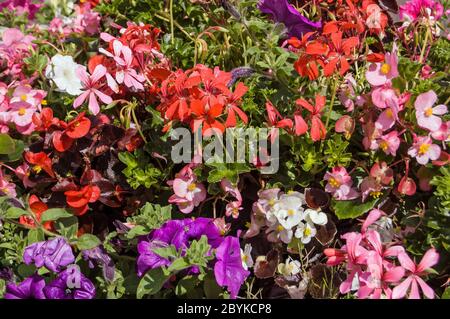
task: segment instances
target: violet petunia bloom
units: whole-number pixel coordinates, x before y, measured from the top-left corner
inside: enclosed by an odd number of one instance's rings
[[[241,286],[250,274],[250,272],[243,267],[239,240],[237,237],[227,236],[217,249],[216,254],[217,261],[214,267],[214,275],[219,286],[227,287],[231,298],[234,300],[239,292]]]
[[[203,234],[208,238],[208,243],[213,248],[217,248],[223,240],[219,230],[215,224],[213,219],[200,217],[195,219],[188,218],[180,220],[170,220],[147,236],[138,243],[138,250],[139,256],[137,260],[137,270],[138,276],[143,276],[149,270],[163,266],[167,266],[171,264],[170,260],[164,258],[153,252],[155,248],[167,247],[172,245],[178,250],[184,250],[188,248],[192,240],[199,240]]]
[[[45,281],[41,276],[37,275],[32,275],[24,280],[18,284],[8,283],[6,287],[6,292],[4,296],[5,299],[46,299],[43,290],[45,286]]]
[[[287,0],[261,0],[258,4],[258,9],[263,13],[271,15],[275,22],[279,22],[284,24],[288,31],[289,37],[294,37],[301,38],[304,33],[316,31],[321,28],[322,24],[321,22],[315,22],[311,21],[299,13],[295,7],[289,4]]]
[[[76,265],[72,265],[65,270],[60,273],[57,278],[50,283],[44,288],[44,292],[47,299],[92,299],[95,297],[96,291],[95,287],[91,281],[81,273],[79,267]]]
[[[114,262],[109,255],[108,255],[103,247],[98,246],[88,250],[84,250],[82,253],[83,258],[87,261],[90,268],[94,268],[96,264],[102,267],[103,273],[104,278],[108,281],[113,281],[115,276],[115,266]]]
[[[67,266],[75,261],[75,259],[71,247],[63,237],[58,237],[52,240],[37,242],[26,247],[23,256],[24,263],[28,265],[33,264],[38,268],[44,266],[48,269],[54,272],[58,272],[61,271],[61,267]]]

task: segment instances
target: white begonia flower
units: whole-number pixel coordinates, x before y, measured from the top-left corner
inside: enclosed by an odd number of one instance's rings
[[[270,226],[266,231],[266,233],[269,233],[267,237],[269,241],[276,242],[279,238],[283,243],[288,244],[291,242],[293,234],[293,230],[284,228],[281,224],[277,224]]]
[[[47,67],[45,72],[45,76],[53,81],[60,90],[74,96],[77,96],[81,94],[82,85],[81,81],[76,74],[76,69],[80,67],[85,67],[79,64],[75,63],[71,56],[65,56],[57,54],[51,58],[51,63]]]
[[[301,264],[298,260],[294,260],[290,257],[288,257],[285,263],[280,263],[278,266],[278,272],[286,277],[294,276],[300,273],[301,268]]]
[[[306,209],[304,212],[304,219],[308,222],[312,224],[321,225],[326,225],[328,221],[327,215],[325,213],[311,209]]]
[[[311,224],[307,222],[305,223],[301,222],[297,227],[295,233],[295,237],[299,239],[304,244],[306,244],[310,242],[312,238],[316,235],[317,231],[315,227]]]
[[[246,270],[249,268],[253,267],[254,263],[251,254],[252,248],[251,244],[246,244],[243,251],[241,248],[241,256],[243,268]]]
[[[304,202],[300,196],[299,198],[300,193],[296,192],[292,192],[287,194],[283,194],[280,198],[279,202],[273,206],[274,213],[277,218],[279,222],[283,227],[287,229],[291,229],[300,223],[302,219],[303,215],[303,210],[302,206]]]

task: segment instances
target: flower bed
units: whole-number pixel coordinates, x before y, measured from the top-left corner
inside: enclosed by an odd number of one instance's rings
[[[265,0],[140,0],[131,2],[126,0],[5,0],[0,5],[0,297],[8,299],[183,298],[341,298],[352,299],[449,298],[450,217],[449,92],[450,36],[448,31],[449,1],[429,0],[315,0],[311,1]]]

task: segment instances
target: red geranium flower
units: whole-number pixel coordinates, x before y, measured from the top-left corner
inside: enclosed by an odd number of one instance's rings
[[[99,187],[90,185],[86,185],[79,190],[75,190],[67,191],[64,193],[66,197],[66,201],[68,205],[74,209],[75,215],[79,216],[85,214],[88,209],[88,204],[96,202],[100,196],[101,191]]]
[[[310,112],[311,126],[311,137],[313,141],[317,141],[325,138],[326,134],[326,129],[321,119],[322,111],[325,105],[326,101],[325,97],[317,94],[315,100],[315,105],[310,104],[309,102],[301,98],[296,101],[297,105],[306,109]],[[299,110],[294,118],[295,122],[296,130],[297,135],[300,135],[306,132],[307,127],[305,121],[301,115]]]
[[[225,128],[224,124],[223,124],[215,118],[220,116],[223,110],[223,106],[219,104],[215,104],[213,107],[208,107],[199,100],[193,100],[190,105],[192,112],[195,116],[195,117],[191,123],[191,127],[194,133],[198,129],[201,124],[202,126],[202,133],[204,134],[206,130],[211,129],[216,129],[220,131],[220,132],[224,132]]]
[[[49,175],[52,177],[55,177],[55,175],[52,168],[52,161],[48,156],[46,153],[42,152],[34,153],[30,151],[26,151],[24,155],[26,161],[29,163],[33,165],[32,170],[36,172],[36,173],[40,173],[43,170]]]

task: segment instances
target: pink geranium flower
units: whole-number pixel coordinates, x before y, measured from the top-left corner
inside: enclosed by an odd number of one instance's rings
[[[112,102],[112,98],[99,90],[104,84],[99,82],[102,77],[106,74],[106,68],[100,64],[96,66],[92,75],[89,75],[86,71],[84,67],[79,67],[76,71],[77,76],[78,76],[82,83],[85,91],[79,96],[75,100],[73,104],[74,108],[78,108],[86,99],[89,99],[89,110],[95,115],[100,112],[100,108],[97,100],[97,96],[103,103],[108,104]]]
[[[420,137],[414,136],[414,142],[411,148],[409,148],[408,153],[411,157],[415,157],[419,164],[425,165],[431,160],[433,161],[439,159],[441,152],[441,148],[437,145],[433,144],[432,139],[428,136],[418,136]]]
[[[395,131],[392,131],[387,134],[381,136],[379,140],[375,140],[377,141],[371,145],[375,147],[371,149],[376,149],[380,148],[385,154],[395,156],[400,144],[400,139],[398,136],[398,132],[394,130]]]
[[[175,179],[167,182],[174,190],[174,194],[169,198],[169,202],[177,205],[181,212],[186,214],[191,213],[194,208],[198,206],[201,202],[205,200],[207,192],[203,184],[202,183],[198,183],[195,174],[194,174],[190,165],[188,165],[180,171],[177,175]]]
[[[373,86],[380,86],[385,85],[389,81],[394,78],[395,78],[399,75],[398,70],[398,64],[397,47],[395,43],[394,44],[393,49],[391,53],[385,53],[385,59],[384,63],[378,62],[370,64],[369,68],[366,72],[366,77],[369,83]]]
[[[428,299],[434,299],[434,292],[432,288],[426,284],[424,280],[421,277],[425,275],[427,270],[436,265],[439,259],[439,255],[433,247],[427,251],[418,265],[413,262],[406,252],[401,253],[398,255],[398,259],[402,267],[409,272],[408,277],[399,285],[393,289],[392,296],[393,299],[399,299],[404,297],[410,288],[409,299],[420,299],[420,289]]]
[[[136,70],[133,67],[133,56],[130,47],[123,45],[122,42],[113,38],[112,41],[113,53],[109,52],[102,48],[99,51],[109,57],[113,58],[117,65],[118,69],[115,74],[116,81],[120,84],[124,83],[126,87],[130,88],[134,88],[136,90],[143,90],[144,88],[142,82],[144,82],[145,78],[142,74],[138,74]],[[109,35],[102,34],[102,38],[111,39]]]
[[[433,106],[437,100],[437,96],[434,91],[430,90],[430,91],[420,94],[417,98],[414,105],[416,110],[416,115],[417,121],[419,126],[433,132],[438,130],[442,124],[442,120],[438,115],[443,115],[447,113],[447,107],[443,104],[433,107]]]
[[[332,194],[335,199],[342,200],[348,200],[357,198],[359,195],[357,191],[352,188],[352,181],[351,177],[347,172],[346,168],[338,166],[340,167],[334,167],[331,172],[327,172],[323,178],[328,182],[325,188],[326,191]]]
[[[434,20],[439,20],[442,16],[444,12],[444,8],[442,4],[438,1],[430,0],[412,0],[400,6],[399,11],[399,15],[401,20],[414,21],[420,17],[424,17],[428,19],[432,18]]]

